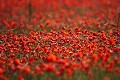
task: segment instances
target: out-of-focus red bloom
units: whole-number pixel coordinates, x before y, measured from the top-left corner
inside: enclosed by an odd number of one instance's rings
[[[19,65],[20,64],[20,60],[19,59],[15,59],[14,62],[15,65]]]
[[[48,21],[47,19],[46,24],[48,27],[51,23],[51,21],[49,20]]]
[[[93,54],[92,58],[94,63],[96,63],[98,59],[98,55],[97,54]]]
[[[50,53],[46,59],[47,61],[51,61],[52,62],[56,61],[56,56]]]
[[[120,73],[120,67],[116,67],[115,70],[116,72]]]
[[[110,45],[114,45],[115,44],[115,40],[113,36],[109,41],[109,42]]]
[[[106,76],[105,78],[104,76],[104,80],[110,80],[110,78]]]
[[[2,68],[0,68],[0,75],[4,73],[2,72],[4,72]]]
[[[17,79],[18,80],[23,80],[25,79],[21,76],[23,75],[19,75]]]
[[[68,75],[72,77],[72,70],[71,69],[67,69],[65,70]]]
[[[13,61],[13,59],[12,58],[8,58],[7,62],[10,63],[14,62]]]
[[[23,73],[24,74],[29,73],[31,70],[29,66],[25,66],[22,71]]]
[[[0,75],[0,80],[10,80],[8,79],[4,76]]]
[[[54,72],[55,71],[55,67],[53,65],[49,64],[47,68],[47,71],[50,72]]]
[[[113,49],[115,53],[116,52],[120,52],[120,47],[117,47]]]
[[[29,57],[31,58],[28,58],[28,62],[32,64],[34,62],[34,58],[33,57]]]
[[[51,80],[51,78],[47,78],[47,80]]]
[[[88,73],[88,77],[90,78],[93,78],[94,76],[94,74],[92,73]]]
[[[26,62],[26,58],[23,58],[21,61],[21,63],[25,63]]]
[[[80,52],[75,55],[80,58],[84,55]]]
[[[14,41],[17,41],[18,40],[18,36],[15,35],[13,38]]]

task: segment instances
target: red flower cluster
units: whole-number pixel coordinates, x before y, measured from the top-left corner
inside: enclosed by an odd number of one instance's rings
[[[68,33],[67,31],[63,30],[59,32],[57,32],[51,31],[50,33],[40,32],[30,32],[28,36],[22,35],[5,34],[1,34],[0,39],[1,39],[0,50],[0,58],[1,56],[0,63],[0,70],[1,78],[5,76],[4,74],[9,74],[18,72],[18,73],[26,75],[28,74],[32,75],[36,74],[43,75],[45,71],[46,72],[52,72],[57,75],[59,76],[64,74],[65,73],[69,75],[70,76],[72,76],[73,72],[73,71],[78,70],[89,72],[94,67],[92,66],[97,66],[96,69],[98,69],[101,67],[105,68],[107,72],[116,73],[120,73],[120,67],[115,65],[120,65],[120,61],[119,54],[120,50],[119,40],[120,30],[112,30],[112,33],[108,35],[103,31],[97,33],[86,30],[82,30],[77,32]],[[114,38],[112,45],[111,42],[111,37]],[[114,35],[115,31],[118,35]],[[21,79],[21,76],[18,77]],[[91,74],[88,75],[91,76]]]
[[[106,80],[111,80],[111,78],[116,80],[120,78],[120,28],[119,30],[120,24],[120,0],[90,0],[92,1],[86,0],[18,0],[20,1],[12,0],[0,0],[0,40],[0,80],[30,80],[30,79],[34,80],[38,80],[46,79],[50,80],[54,75],[57,80],[76,80],[74,74],[78,72],[84,72],[81,76],[85,74],[88,78],[92,80],[98,78],[97,72],[99,73],[103,71],[103,76],[100,78]],[[114,77],[111,77],[111,74],[114,74]],[[46,76],[50,76],[47,79]]]

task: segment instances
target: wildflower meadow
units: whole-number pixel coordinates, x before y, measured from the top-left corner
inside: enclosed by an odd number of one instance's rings
[[[0,80],[120,80],[120,0],[0,0]]]

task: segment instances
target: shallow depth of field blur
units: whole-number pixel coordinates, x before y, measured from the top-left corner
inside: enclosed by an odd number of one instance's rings
[[[120,80],[120,0],[0,0],[0,80]]]

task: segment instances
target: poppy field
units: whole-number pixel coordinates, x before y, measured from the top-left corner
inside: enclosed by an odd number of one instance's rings
[[[120,80],[120,0],[0,0],[0,80]]]

